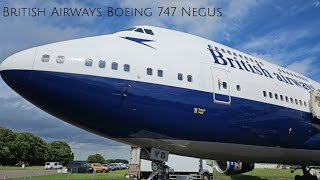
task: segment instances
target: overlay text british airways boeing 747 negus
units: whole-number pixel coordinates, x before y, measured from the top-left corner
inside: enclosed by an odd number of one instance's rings
[[[69,123],[108,138],[142,148],[146,158],[153,160],[154,173],[149,178],[160,177],[165,179],[165,167],[162,162],[166,160],[168,153],[216,160],[216,167],[219,172],[229,174],[237,174],[253,170],[255,162],[301,165],[305,176],[297,176],[296,179],[317,179],[309,174],[306,167],[320,164],[320,84],[302,75],[245,53],[212,41],[189,34],[151,26],[138,26],[112,34],[54,43],[36,47],[19,52],[7,58],[1,65],[1,76],[12,89],[29,101],[43,110]]]

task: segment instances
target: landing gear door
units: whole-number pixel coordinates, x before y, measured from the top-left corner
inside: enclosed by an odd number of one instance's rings
[[[230,105],[231,103],[230,89],[230,85],[228,77],[228,73],[226,70],[218,68],[212,67],[211,66],[211,70],[213,82],[213,99],[215,103],[219,103],[227,105]]]

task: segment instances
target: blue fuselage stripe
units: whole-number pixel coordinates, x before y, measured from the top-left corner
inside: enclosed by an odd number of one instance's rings
[[[275,147],[306,149],[320,149],[320,140],[317,122],[309,113],[285,107],[235,97],[231,97],[232,101],[231,105],[225,105],[213,102],[213,93],[156,84],[118,79],[75,74],[39,71],[33,71],[31,80],[20,79],[31,73],[27,71],[4,71],[1,75],[6,82],[16,91],[24,97],[42,109],[68,122],[81,127],[85,127],[89,130],[108,137],[119,138],[145,138],[186,140],[229,143]],[[204,109],[203,113],[195,113],[195,108]]]

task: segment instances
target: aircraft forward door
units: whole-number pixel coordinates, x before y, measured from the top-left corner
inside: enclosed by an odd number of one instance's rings
[[[213,82],[213,99],[215,103],[219,103],[229,105],[231,102],[230,89],[230,85],[228,77],[228,73],[226,70],[218,68],[212,67],[211,66],[211,70]]]

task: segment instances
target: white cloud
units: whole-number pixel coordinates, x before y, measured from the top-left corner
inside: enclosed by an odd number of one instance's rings
[[[302,74],[306,75],[311,74],[314,68],[312,68],[314,61],[311,59],[305,59],[305,60],[293,62],[293,63],[288,65],[287,68],[299,73]]]
[[[171,1],[166,0],[160,1],[155,1],[143,0],[139,1],[125,0],[120,2],[120,7],[152,7],[153,9],[157,9],[157,7],[177,7],[176,16],[172,17],[164,17],[166,16],[159,17],[156,15],[152,17],[148,17],[136,18],[130,22],[130,25],[138,25],[142,24],[159,26],[169,28],[173,28],[179,30],[185,31],[189,33],[198,35],[204,37],[209,38],[224,30],[233,30],[239,27],[240,20],[245,17],[249,14],[251,9],[258,4],[256,1],[249,0],[235,1],[230,1],[227,3],[224,1],[208,1],[210,0],[192,1],[187,0]],[[188,8],[188,7],[195,8],[208,8],[211,12],[215,11],[217,14],[217,8],[221,8],[222,17],[201,17],[199,16],[195,17],[181,16],[181,7]]]
[[[318,7],[320,7],[320,1],[318,0],[314,0],[314,3],[313,1],[312,5],[317,8]]]

